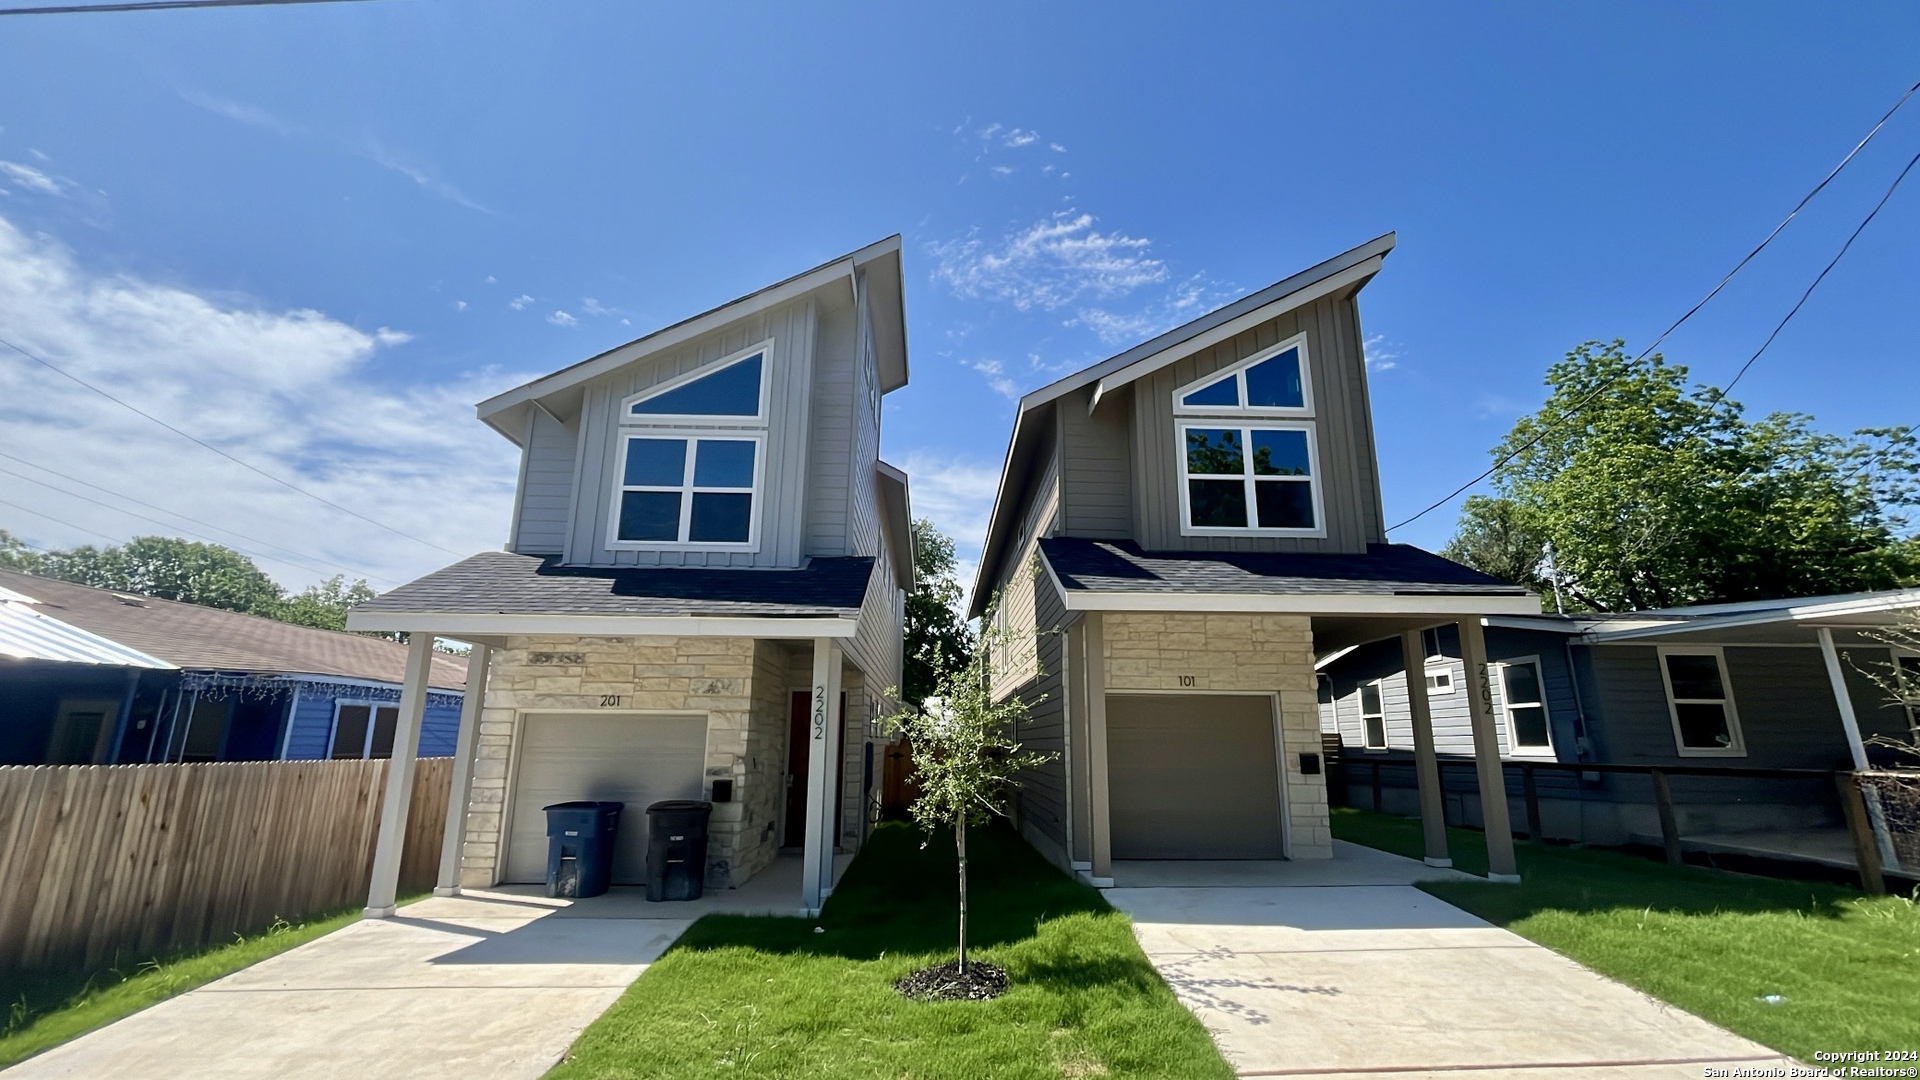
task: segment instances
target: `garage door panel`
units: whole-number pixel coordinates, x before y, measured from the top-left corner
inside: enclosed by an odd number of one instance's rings
[[[643,883],[647,834],[645,806],[665,799],[702,799],[706,732],[705,715],[643,716],[592,714],[538,714],[522,718],[523,729],[517,753],[513,816],[504,881],[537,883],[545,879],[548,846],[543,807],[556,802],[583,800],[618,801],[626,804],[616,842],[612,879],[619,884]]]
[[[1266,697],[1201,695],[1109,695],[1107,709],[1111,842],[1114,859],[1239,859],[1280,858],[1283,854],[1280,795],[1271,701]]]

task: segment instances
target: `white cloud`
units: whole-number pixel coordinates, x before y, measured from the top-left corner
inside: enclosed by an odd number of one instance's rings
[[[1049,149],[1055,152],[1062,153],[1066,153],[1067,149],[1065,146],[1057,142],[1053,142],[1049,144]]]
[[[570,328],[578,325],[578,318],[564,310],[556,310],[545,319],[553,325]]]
[[[1363,354],[1365,365],[1369,370],[1378,371],[1393,370],[1401,353],[1390,348],[1384,334],[1376,334],[1363,341]]]
[[[1196,275],[1174,285],[1162,296],[1132,312],[1116,312],[1098,307],[1079,308],[1068,324],[1087,327],[1107,345],[1138,343],[1192,320],[1237,296],[1243,290],[1210,280],[1203,275]]]
[[[462,553],[497,548],[508,525],[515,471],[513,447],[473,419],[471,403],[523,379],[488,370],[405,384],[392,380],[413,366],[382,364],[382,355],[411,337],[386,327],[368,333],[312,310],[272,311],[130,276],[93,273],[53,239],[29,236],[0,216],[0,321],[18,345],[259,468],[392,527]],[[455,557],[339,512],[218,456],[16,354],[0,366],[0,449],[301,554],[297,557],[183,522],[178,533],[204,533],[249,552],[284,584],[296,587],[347,568],[385,588],[454,561]],[[0,497],[70,523],[65,525],[0,506],[0,525],[43,547],[101,542],[92,532],[123,538],[166,529],[10,477],[0,477]]]
[[[991,172],[1002,177],[1011,175],[1016,171],[1013,167],[1001,165],[995,165],[990,168]]]
[[[535,298],[528,294],[521,294],[508,302],[508,306],[513,310],[522,310],[529,305],[535,302]]]
[[[969,361],[967,366],[983,375],[991,388],[998,394],[1017,401],[1021,395],[1018,384],[1007,374],[1004,365],[998,360]]]
[[[1040,139],[1036,132],[1014,128],[1002,138],[1002,145],[1011,148],[1020,148],[1031,145]]]
[[[1150,255],[1151,240],[1096,230],[1093,215],[1067,209],[989,243],[974,232],[962,238],[928,245],[935,262],[934,276],[963,298],[1002,301],[1022,311],[1037,309],[1049,311],[1087,299],[1109,299],[1125,295],[1141,287],[1167,280],[1166,264]]]
[[[594,298],[588,297],[582,299],[580,307],[583,313],[595,316],[610,316],[616,314],[614,310],[603,305]]]
[[[971,590],[977,570],[980,553],[998,482],[999,470],[997,465],[927,450],[914,450],[899,464],[909,474],[911,506],[916,517],[925,518],[956,542],[960,584]]]
[[[451,305],[455,311],[465,311],[468,306],[467,302],[463,300],[456,300],[451,302]]]
[[[494,275],[489,275],[484,278],[484,284],[492,285],[497,283],[497,279]]]
[[[10,161],[0,160],[0,171],[10,177],[18,184],[28,189],[57,196],[63,194],[67,186],[61,181],[36,168]]]

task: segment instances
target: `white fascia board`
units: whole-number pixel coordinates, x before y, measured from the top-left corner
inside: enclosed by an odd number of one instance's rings
[[[1808,604],[1797,607],[1780,607],[1743,614],[1713,615],[1617,630],[1598,629],[1586,635],[1588,641],[1596,643],[1618,641],[1670,634],[1689,634],[1773,624],[1794,623],[1814,625],[1831,620],[1847,619],[1867,615],[1888,614],[1920,608],[1920,590],[1902,590],[1836,602]]]
[[[1487,626],[1570,634],[1584,633],[1595,628],[1599,623],[1597,619],[1553,615],[1535,614],[1530,616],[1506,616],[1492,617],[1487,620]]]
[[[1349,645],[1334,651],[1322,658],[1315,661],[1314,666],[1315,671],[1322,671],[1344,657],[1357,650],[1361,646],[1355,645]]]
[[[1196,336],[1186,339],[1145,357],[1099,380],[1089,405],[1089,413],[1095,410],[1107,394],[1184,357],[1224,341],[1290,310],[1304,306],[1374,276],[1383,267],[1385,255],[1381,254],[1280,297]]]
[[[1401,595],[1351,594],[1164,593],[1114,593],[1071,590],[1064,594],[1065,607],[1072,611],[1295,614],[1314,615],[1404,615],[1489,616],[1518,614],[1538,608],[1539,598],[1533,595],[1507,596],[1481,596],[1450,594]]]
[[[440,613],[424,611],[404,613],[380,612],[349,612],[347,625],[349,631],[390,631],[423,632],[458,638],[464,634],[507,635],[736,637],[796,639],[853,637],[858,627],[856,617],[797,617],[791,618],[511,614]]]
[[[850,255],[791,279],[626,344],[478,403],[476,415],[484,421],[494,414],[587,381],[656,352],[676,346],[735,320],[798,298],[824,286],[844,279],[850,282],[856,263]]]

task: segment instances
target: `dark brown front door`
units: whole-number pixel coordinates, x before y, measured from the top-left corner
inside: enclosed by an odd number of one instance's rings
[[[790,698],[789,757],[787,779],[785,829],[782,846],[803,848],[805,835],[805,813],[807,797],[810,723],[812,694],[808,691],[793,691]],[[834,800],[835,810],[834,838],[837,843],[841,822],[842,793],[838,784],[829,796]],[[839,719],[843,730],[847,696],[842,692],[839,703]],[[836,778],[844,773],[844,761],[836,763]]]

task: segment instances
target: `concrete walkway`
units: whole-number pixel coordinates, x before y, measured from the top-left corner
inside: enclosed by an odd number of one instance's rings
[[[1789,1063],[1777,1053],[1652,999],[1422,892],[1410,883],[1453,874],[1370,849],[1338,842],[1333,862],[1242,864],[1236,872],[1217,864],[1193,864],[1193,883],[1181,883],[1181,863],[1160,863],[1130,875],[1147,886],[1130,888],[1127,867],[1117,864],[1108,900],[1133,918],[1137,937],[1176,995],[1202,1020],[1241,1077],[1425,1077],[1483,1080],[1700,1077],[1708,1065],[1756,1067]]]
[[[47,1051],[0,1074],[7,1080],[108,1077],[143,1080],[201,1077],[307,1080],[418,1078],[422,1080],[531,1080],[549,1071],[576,1038],[700,915],[714,912],[795,915],[799,896],[799,860],[783,858],[739,889],[717,891],[693,902],[649,904],[640,889],[616,888],[604,896],[577,902],[546,899],[539,887],[518,887],[419,901],[390,919],[362,921]]]

